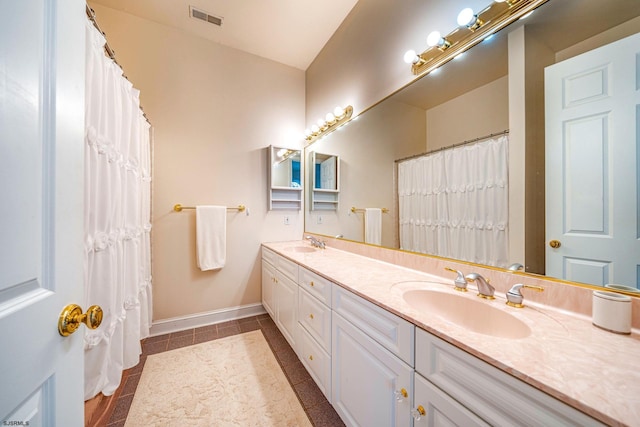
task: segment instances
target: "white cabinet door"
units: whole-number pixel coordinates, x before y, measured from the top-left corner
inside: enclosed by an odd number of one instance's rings
[[[293,349],[298,353],[297,348],[298,324],[297,313],[298,285],[287,277],[277,270],[276,275],[275,300],[276,298],[276,318],[275,320],[281,331]]]
[[[413,369],[354,326],[340,315],[334,312],[332,316],[332,395],[334,407],[347,426],[375,427],[412,426],[410,413],[412,397]],[[396,391],[406,390],[407,397],[400,400],[396,400]]]
[[[489,425],[448,395],[440,390],[418,374],[415,374],[414,383],[415,396],[414,401],[414,427],[449,427],[454,426],[465,427],[480,426],[484,427]]]
[[[276,275],[275,268],[270,264],[263,259],[262,264],[262,303],[264,307],[271,317],[275,319],[275,305],[274,294]]]

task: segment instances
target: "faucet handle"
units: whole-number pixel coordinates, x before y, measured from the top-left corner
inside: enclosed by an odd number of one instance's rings
[[[449,267],[445,267],[445,270],[448,271],[452,272],[457,273],[457,277],[454,281],[454,289],[458,291],[465,292],[467,292],[467,282],[464,275],[461,271]]]
[[[524,288],[531,289],[540,292],[544,291],[544,288],[540,286],[527,285],[521,284],[514,284],[511,288],[506,294],[507,301],[506,304],[513,307],[520,308],[524,308],[523,300],[523,296],[520,289]]]

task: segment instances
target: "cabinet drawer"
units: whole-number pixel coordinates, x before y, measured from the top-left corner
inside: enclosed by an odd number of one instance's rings
[[[309,334],[313,336],[326,351],[331,352],[331,310],[302,288],[300,288],[298,296],[298,317],[299,321]]]
[[[415,373],[414,384],[414,393],[415,397],[414,408],[421,406],[424,408],[425,414],[418,419],[414,419],[414,427],[431,426],[448,426],[471,427],[489,427],[489,424],[486,423],[455,400],[419,375]]]
[[[294,282],[298,283],[298,264],[295,263],[281,256],[277,256],[277,262],[276,266],[277,270]]]
[[[311,376],[314,380],[329,402],[331,402],[331,357],[314,339],[304,328],[300,327],[299,340],[300,338],[299,349],[299,356],[303,364],[307,369]]]
[[[265,247],[262,247],[262,259],[274,266],[276,266],[276,260],[278,256],[276,253],[269,249]]]
[[[300,266],[299,273],[299,285],[319,300],[328,306],[331,306],[331,290],[332,282]]]
[[[525,425],[600,426],[598,421],[539,390],[444,341],[421,329],[416,329],[416,371],[491,425],[521,426]]]
[[[332,294],[332,308],[334,312],[338,313],[372,338],[412,367],[414,366],[414,332],[415,326],[405,320],[366,300],[334,284]]]

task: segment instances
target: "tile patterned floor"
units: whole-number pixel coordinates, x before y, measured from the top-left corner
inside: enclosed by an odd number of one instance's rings
[[[138,365],[127,371],[126,380],[122,386],[122,391],[116,402],[107,427],[124,426],[125,421],[139,381],[147,356],[153,354],[255,330],[261,330],[308,416],[312,424],[316,427],[332,427],[345,426],[331,405],[326,399],[297,357],[295,353],[268,314],[257,316],[149,338],[143,341],[143,352]]]

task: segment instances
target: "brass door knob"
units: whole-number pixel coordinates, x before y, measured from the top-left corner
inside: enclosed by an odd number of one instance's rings
[[[554,239],[549,242],[550,247],[556,249],[560,247],[561,246],[561,242],[557,240]]]
[[[95,305],[91,306],[83,315],[81,307],[75,304],[68,304],[62,311],[59,318],[58,326],[58,330],[61,335],[66,337],[75,332],[79,327],[81,323],[85,323],[86,326],[91,329],[95,329],[99,327],[103,318],[103,311],[99,306]]]

